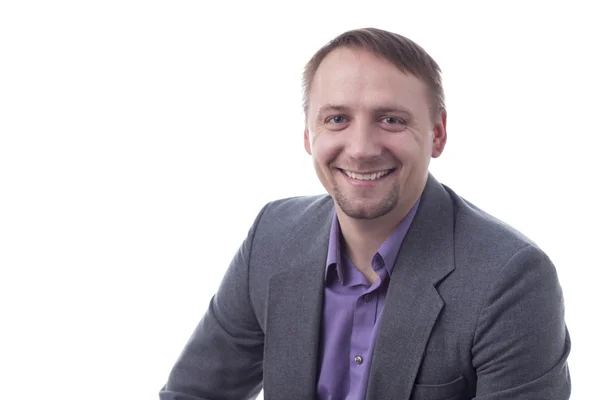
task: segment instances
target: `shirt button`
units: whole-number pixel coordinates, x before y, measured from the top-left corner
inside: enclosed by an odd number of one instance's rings
[[[365,294],[363,297],[363,298],[366,303],[368,303],[372,300],[372,296],[369,292],[369,294]]]
[[[361,365],[363,363],[363,359],[361,355],[356,355],[358,356],[355,356],[354,360],[357,365]]]

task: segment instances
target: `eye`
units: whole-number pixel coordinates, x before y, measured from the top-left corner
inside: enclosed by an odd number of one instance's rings
[[[406,125],[406,121],[403,120],[398,118],[392,117],[384,117],[383,120],[385,122],[388,124],[393,125]]]
[[[346,118],[342,116],[338,115],[337,115],[335,116],[334,116],[327,118],[326,122],[328,123],[331,122],[335,124],[340,124],[344,122],[346,122]]]

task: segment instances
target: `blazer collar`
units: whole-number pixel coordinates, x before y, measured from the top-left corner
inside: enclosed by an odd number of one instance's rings
[[[376,341],[367,391],[367,400],[388,400],[409,399],[430,334],[444,303],[436,288],[436,284],[454,270],[454,210],[452,201],[447,191],[433,176],[429,175],[420,206],[400,250],[390,282],[380,327]]]
[[[328,201],[309,217],[304,225],[293,234],[291,239],[281,250],[280,263],[282,271],[272,276],[268,284],[263,380],[265,390],[265,400],[297,400],[314,399],[316,395],[316,383],[318,366],[320,326],[322,313],[328,240],[332,220],[335,212],[332,201]]]

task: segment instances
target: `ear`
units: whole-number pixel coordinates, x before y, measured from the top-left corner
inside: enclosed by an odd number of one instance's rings
[[[304,147],[306,151],[309,155],[312,155],[312,151],[311,148],[309,131],[307,126],[305,126],[304,135]]]
[[[445,147],[446,142],[447,138],[446,123],[447,115],[446,110],[442,109],[436,123],[433,128],[433,138],[432,152],[431,157],[435,158],[439,157],[442,153]]]

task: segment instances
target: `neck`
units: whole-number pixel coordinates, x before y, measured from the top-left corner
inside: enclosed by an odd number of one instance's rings
[[[346,253],[359,270],[363,273],[372,269],[371,264],[372,257],[383,243],[393,232],[406,216],[416,201],[414,198],[414,201],[408,202],[403,206],[399,205],[389,213],[378,218],[367,220],[361,220],[352,218],[343,213],[336,204],[336,209],[341,231],[344,241]]]

